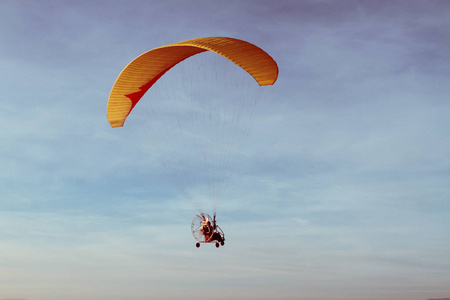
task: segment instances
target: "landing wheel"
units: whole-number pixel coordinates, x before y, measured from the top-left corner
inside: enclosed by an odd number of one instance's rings
[[[197,242],[196,245],[197,249],[198,248],[200,247],[200,243]]]
[[[224,242],[223,240],[219,243],[223,246],[224,246]]]
[[[216,248],[219,248],[219,243],[217,241],[215,245],[216,245]]]

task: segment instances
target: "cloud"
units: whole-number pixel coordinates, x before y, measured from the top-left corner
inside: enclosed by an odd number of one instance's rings
[[[249,2],[180,1],[94,2],[48,2],[41,4],[0,1],[1,60],[0,163],[2,276],[9,295],[26,298],[65,299],[181,298],[199,298],[199,289],[207,295],[220,289],[224,297],[240,299],[262,298],[361,299],[427,298],[448,292],[448,239],[449,160],[448,123],[448,65],[447,56],[449,29],[448,7],[438,2],[413,1],[407,5],[387,2],[280,1]],[[169,181],[156,155],[143,153],[122,129],[111,129],[106,118],[106,103],[112,84],[124,66],[136,56],[152,48],[190,38],[219,35],[248,39],[274,56],[281,70],[276,85],[267,88],[268,97],[257,106],[252,129],[238,158],[234,175],[219,209],[218,220],[227,238],[225,247],[196,247],[189,228],[196,209]]]

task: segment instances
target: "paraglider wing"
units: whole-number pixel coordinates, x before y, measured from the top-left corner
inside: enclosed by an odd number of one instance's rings
[[[271,85],[276,81],[278,74],[278,68],[276,62],[264,51],[258,47],[248,42],[232,38],[224,37],[204,37],[185,41],[164,46],[151,50],[139,56],[126,66],[117,79],[111,91],[108,103],[107,112],[108,121],[112,127],[122,127],[126,119],[136,104],[154,83],[169,70],[180,62],[196,54],[206,51],[212,51],[225,57],[248,72],[260,85]]]

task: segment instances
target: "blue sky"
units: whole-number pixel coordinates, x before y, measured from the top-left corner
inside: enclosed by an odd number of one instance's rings
[[[442,1],[51,1],[0,0],[0,300],[29,300],[258,299],[349,300],[421,299],[450,297],[450,203],[449,77],[450,73],[450,2]],[[195,247],[189,225],[197,210],[172,186],[159,162],[131,143],[125,143],[124,131],[110,128],[106,118],[106,104],[112,85],[123,67],[139,54],[159,46],[202,36],[226,36],[244,39],[261,47],[277,61],[280,71],[277,83],[268,90],[267,99],[260,105],[236,172],[220,208],[221,226],[228,238],[225,247]]]

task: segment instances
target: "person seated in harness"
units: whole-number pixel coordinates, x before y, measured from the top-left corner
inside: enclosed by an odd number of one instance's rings
[[[211,241],[216,241],[220,243],[224,242],[223,241],[222,235],[217,231],[215,231],[212,236],[211,239]]]
[[[203,234],[205,237],[205,242],[206,242],[210,241],[211,237],[212,234],[213,236],[214,231],[213,227],[210,222],[208,218],[207,218],[202,221],[201,222],[201,226],[202,226],[201,230]]]
[[[221,234],[217,229],[215,214],[214,213],[213,226],[213,235],[212,233],[211,241],[216,241],[222,244],[224,240]]]

